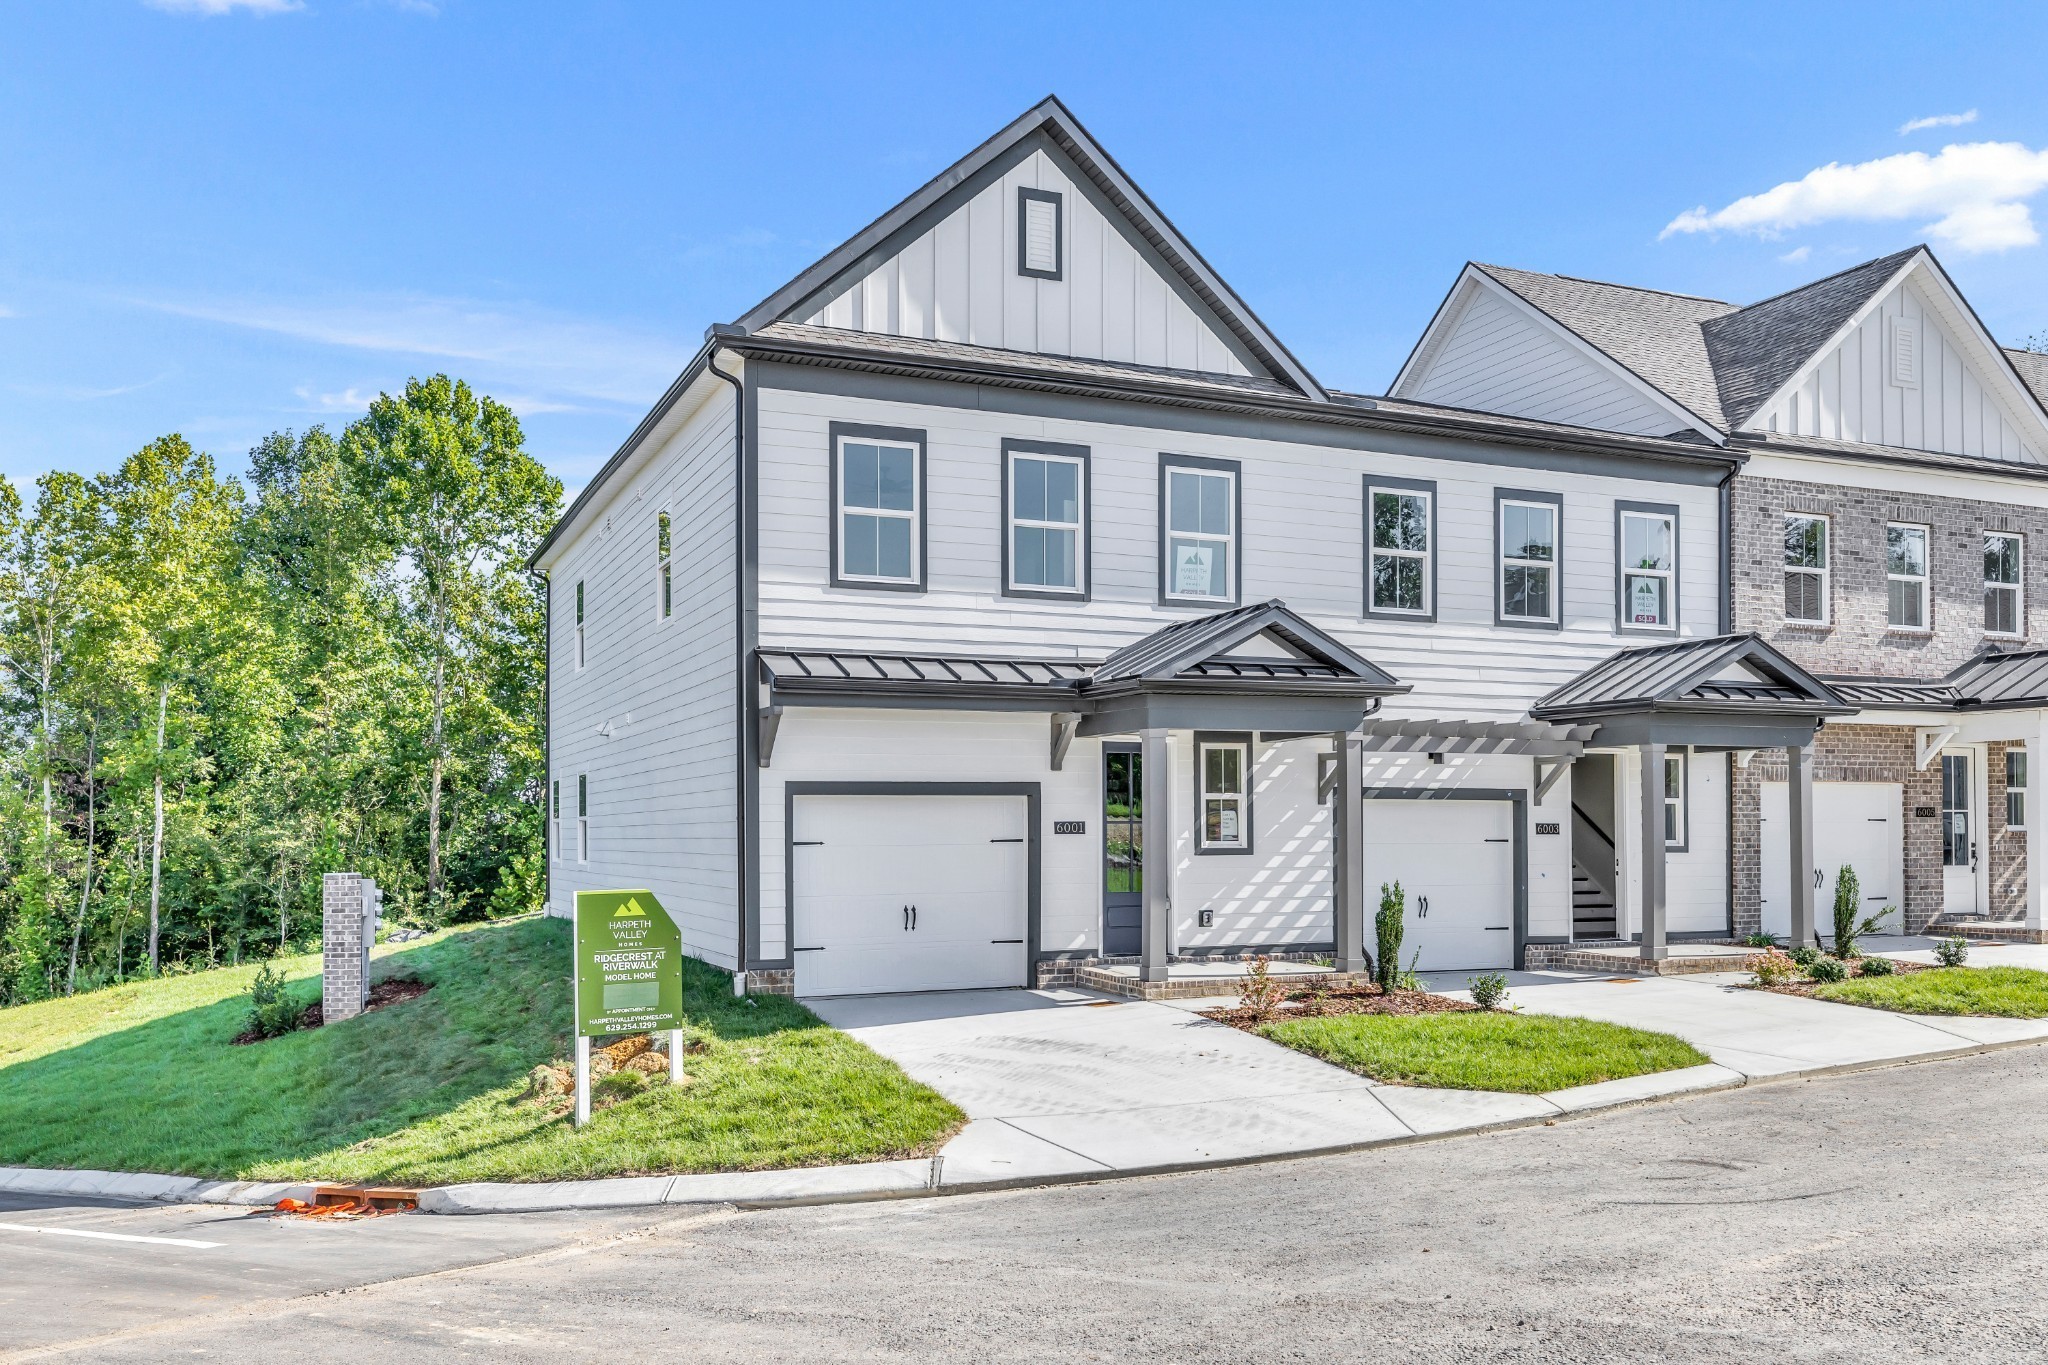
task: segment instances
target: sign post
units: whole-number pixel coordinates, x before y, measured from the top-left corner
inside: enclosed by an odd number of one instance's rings
[[[575,904],[574,999],[576,1042],[575,1122],[580,1127],[590,1119],[590,1039],[593,1035],[666,1031],[669,1035],[670,1080],[681,1079],[682,949],[679,931],[649,890],[578,891]]]

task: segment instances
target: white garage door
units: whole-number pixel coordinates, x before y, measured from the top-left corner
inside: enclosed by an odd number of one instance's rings
[[[792,851],[795,983],[800,996],[1021,986],[1025,983],[1028,876],[1028,804],[1024,797],[894,796],[799,796],[793,802]]]
[[[1860,919],[1892,907],[1884,928],[1896,933],[1901,894],[1902,828],[1902,786],[1895,783],[1821,783],[1814,785],[1815,867],[1818,877],[1815,893],[1815,925],[1824,936],[1832,932],[1832,909],[1839,870],[1844,864],[1855,869],[1862,896]],[[1786,936],[1790,930],[1788,786],[1781,782],[1765,782],[1761,791],[1762,922],[1766,932]]]
[[[1514,960],[1512,805],[1507,802],[1384,799],[1364,802],[1365,880],[1369,937],[1382,883],[1400,882],[1405,894],[1406,912],[1401,967],[1420,950],[1418,970],[1507,969]]]

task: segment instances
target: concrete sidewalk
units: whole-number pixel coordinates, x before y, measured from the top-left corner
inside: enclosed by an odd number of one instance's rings
[[[441,1213],[527,1212],[679,1204],[783,1205],[881,1199],[1123,1177],[1327,1153],[1538,1123],[1661,1098],[1772,1080],[1937,1058],[2048,1039],[2048,1021],[1910,1016],[1740,988],[1746,974],[1605,977],[1561,972],[1509,973],[1512,1006],[1529,1012],[1596,1019],[1675,1034],[1708,1054],[1711,1065],[1534,1095],[1381,1085],[1195,1013],[1232,999],[1159,1003],[1117,1000],[1078,990],[1015,990],[850,998],[809,1002],[823,1017],[955,1101],[971,1120],[934,1158],[837,1167],[530,1184],[469,1184],[423,1191],[421,1209]],[[0,1190],[245,1203],[272,1203],[284,1190],[153,1176],[0,1168]],[[1971,964],[2048,968],[2048,945],[1973,945]],[[1904,960],[1932,961],[1932,940],[1881,939],[1869,947]],[[1462,996],[1467,973],[1426,975],[1431,990]]]

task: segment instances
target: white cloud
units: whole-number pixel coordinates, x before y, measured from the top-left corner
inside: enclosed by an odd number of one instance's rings
[[[303,9],[302,0],[143,0],[146,5],[164,12],[208,16],[227,15],[239,9],[258,14],[283,13]]]
[[[670,337],[595,323],[535,309],[417,295],[351,296],[347,299],[312,303],[258,299],[143,299],[130,301],[172,315],[281,335],[320,345],[384,354],[455,373],[523,413],[570,410],[574,399],[633,407],[652,403],[679,372],[692,350]],[[316,395],[329,411],[366,403],[370,395],[349,388],[345,393]],[[309,389],[299,396],[317,401]]]
[[[1901,136],[1932,128],[1964,126],[1975,122],[1979,116],[1978,110],[1973,108],[1961,113],[1937,115],[1912,119],[1901,125],[1898,131]]]
[[[1811,246],[1803,245],[1778,256],[1778,260],[1783,263],[1796,264],[1805,262],[1811,256]]]
[[[1934,157],[1921,152],[1904,153],[1848,165],[1829,163],[1801,177],[1711,211],[1703,206],[1682,213],[1662,230],[1659,239],[1682,233],[1729,231],[1769,238],[1788,230],[1834,221],[1885,221],[1933,215],[1919,230],[1963,251],[1998,251],[2039,241],[2026,201],[2048,186],[2048,151],[2036,152],[2015,141],[1947,145]]]

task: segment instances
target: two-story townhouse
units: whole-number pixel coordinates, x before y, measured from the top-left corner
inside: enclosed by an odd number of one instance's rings
[[[1724,501],[1737,461],[1709,442],[1346,394],[1319,385],[1057,100],[1046,100],[737,320],[721,327],[534,555],[550,584],[550,904],[561,914],[577,889],[644,885],[660,895],[694,954],[734,970],[739,988],[825,994],[1083,981],[1138,994],[1172,991],[1181,975],[1260,953],[1363,969],[1380,886],[1400,882],[1409,896],[1408,943],[1425,969],[1515,966],[1528,946],[1642,930],[1646,953],[1672,935],[1728,933],[1730,752],[1807,741],[1835,698],[1762,641],[1724,634]],[[1598,803],[1622,855],[1576,857],[1571,815],[1574,765],[1606,774]]]
[[[1392,387],[1397,396],[1626,432],[1683,430],[1742,459],[1726,508],[1731,559],[1725,611],[1736,630],[1755,632],[1822,677],[1858,712],[1826,724],[1809,755],[1764,752],[1738,759],[1731,852],[1737,929],[1785,932],[1791,919],[1784,847],[1797,765],[1812,767],[1818,896],[1829,902],[1840,867],[1855,868],[1867,909],[1912,932],[1936,922],[2007,921],[2017,934],[2042,937],[2048,878],[2027,876],[2028,751],[2039,753],[2048,695],[2042,556],[2048,549],[2048,357],[1998,346],[1930,250],[1915,246],[1748,306],[1479,264],[1465,268]]]

